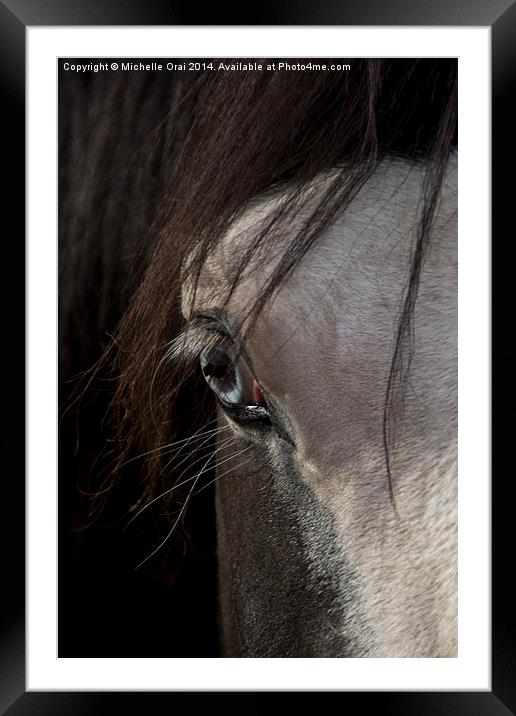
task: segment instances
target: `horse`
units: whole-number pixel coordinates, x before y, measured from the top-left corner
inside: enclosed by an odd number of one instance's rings
[[[147,566],[177,535],[183,519],[204,487],[214,491],[220,654],[225,657],[455,657],[457,653],[457,214],[456,60],[345,60],[346,72],[279,71],[263,60],[263,71],[181,72],[166,114],[174,139],[163,145],[163,123],[153,135],[174,159],[157,160],[147,176],[166,175],[162,197],[151,219],[158,227],[120,322],[93,375],[107,366],[114,379],[112,410],[118,447],[111,475],[119,481],[127,469],[135,470],[145,487],[132,507],[131,528],[144,514],[169,501],[172,523],[140,563]]]

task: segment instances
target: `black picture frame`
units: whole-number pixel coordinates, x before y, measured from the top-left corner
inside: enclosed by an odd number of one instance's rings
[[[196,7],[183,8],[166,0],[156,0],[152,5],[142,0],[74,0],[4,0],[0,2],[0,75],[5,143],[11,155],[8,167],[9,181],[4,194],[4,226],[12,226],[5,248],[11,281],[2,283],[5,330],[11,347],[25,345],[24,335],[25,135],[25,42],[27,26],[108,25],[198,25],[199,16]],[[493,237],[497,235],[501,246],[504,229],[511,224],[514,182],[508,180],[516,156],[514,134],[516,123],[510,108],[516,85],[516,4],[505,0],[476,2],[437,0],[416,3],[400,0],[395,3],[368,2],[318,3],[297,9],[288,3],[282,8],[260,4],[259,11],[251,9],[244,18],[215,5],[203,15],[203,25],[404,25],[491,26],[492,36],[492,81]],[[17,456],[4,483],[4,504],[9,506],[1,518],[8,537],[4,538],[2,629],[0,643],[0,710],[14,716],[29,714],[106,714],[123,707],[122,698],[138,709],[145,697],[145,709],[153,699],[152,713],[168,713],[179,706],[176,693],[25,692],[25,513],[23,463],[20,457],[24,452],[24,362],[12,351],[7,358],[7,409],[9,420],[8,452]],[[507,581],[507,561],[514,545],[512,522],[514,487],[507,471],[492,483],[493,528],[492,631],[492,692],[388,692],[342,693],[343,705],[353,709],[353,702],[360,696],[360,708],[371,707],[384,714],[516,714],[516,652],[514,600]],[[504,301],[503,286],[498,285],[493,294],[493,304]],[[21,307],[22,318],[6,308],[14,305]],[[506,420],[498,444],[509,435]],[[510,358],[504,347],[501,354]]]

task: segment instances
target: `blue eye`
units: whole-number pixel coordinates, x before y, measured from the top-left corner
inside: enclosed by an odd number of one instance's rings
[[[235,360],[227,348],[216,346],[205,350],[201,353],[200,360],[201,369],[206,381],[219,400],[223,407],[228,408],[234,407],[247,409],[252,411],[261,408],[260,413],[266,412],[266,401],[257,383],[243,359]]]

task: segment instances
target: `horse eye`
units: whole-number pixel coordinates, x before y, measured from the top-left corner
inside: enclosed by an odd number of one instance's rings
[[[215,346],[202,352],[200,358],[201,369],[208,384],[224,407],[229,408],[236,407],[251,410],[261,408],[263,412],[266,407],[266,401],[257,383],[243,360],[235,361],[229,353],[223,348]]]

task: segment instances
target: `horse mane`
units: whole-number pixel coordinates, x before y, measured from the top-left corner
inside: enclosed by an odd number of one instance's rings
[[[187,437],[214,417],[214,407],[196,368],[163,361],[168,345],[185,325],[180,310],[182,285],[188,280],[195,290],[204,263],[245,207],[274,187],[293,186],[289,201],[279,207],[237,263],[226,300],[230,297],[251,258],[273,246],[279,227],[298,211],[305,186],[320,174],[333,170],[330,184],[290,242],[271,277],[248,311],[249,332],[265,307],[335,217],[345,209],[384,157],[398,157],[426,164],[423,202],[405,287],[400,288],[400,307],[385,395],[384,438],[387,477],[391,486],[390,450],[396,437],[396,422],[413,352],[412,320],[420,276],[449,155],[457,144],[457,59],[334,60],[352,65],[349,72],[302,71],[139,73],[86,78],[60,76],[60,301],[61,373],[65,385],[62,402],[69,406],[77,396],[95,393],[100,413],[109,407],[110,418],[92,443],[109,440],[115,451],[106,472],[115,483],[130,470],[140,485],[133,488],[139,504],[154,498],[166,485],[163,474],[168,457],[155,449]],[[86,372],[80,388],[67,382],[73,375]]]

